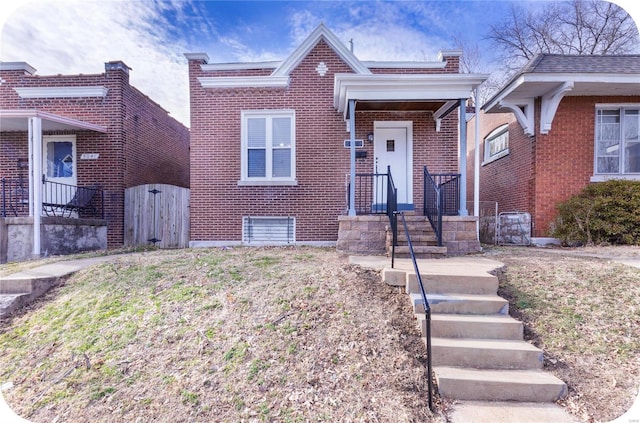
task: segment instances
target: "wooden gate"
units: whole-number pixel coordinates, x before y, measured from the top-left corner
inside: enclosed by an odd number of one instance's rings
[[[189,211],[190,189],[164,184],[148,184],[125,189],[124,244],[128,246],[137,246],[152,245],[162,248],[184,248],[189,246]]]

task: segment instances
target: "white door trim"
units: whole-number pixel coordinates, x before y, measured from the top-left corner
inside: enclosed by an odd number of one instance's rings
[[[407,183],[407,204],[413,204],[413,121],[374,121],[374,137],[377,129],[388,128],[401,128],[406,129],[407,138],[406,161]],[[376,152],[374,142],[374,173],[375,171],[375,158],[382,152]],[[386,172],[386,169],[377,169],[381,172]]]

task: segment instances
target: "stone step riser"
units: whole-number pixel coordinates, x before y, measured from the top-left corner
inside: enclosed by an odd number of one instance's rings
[[[484,315],[493,314],[508,315],[509,306],[506,300],[496,295],[494,296],[463,296],[452,294],[427,294],[427,299],[429,303],[432,314],[442,313],[447,314],[474,315]],[[410,300],[415,314],[424,314],[424,307],[420,293],[414,293],[410,295]]]
[[[513,319],[505,318],[503,322],[467,321],[452,321],[447,319],[446,316],[433,315],[431,322],[431,336],[443,338],[469,338],[490,339],[519,340],[523,340],[523,324]],[[426,319],[424,314],[417,315],[422,336],[426,336]]]
[[[481,371],[467,370],[445,369],[435,368],[436,379],[440,395],[445,398],[461,400],[496,401],[545,402],[554,402],[566,396],[567,388],[563,382],[556,378],[541,371],[525,372],[496,372],[483,375]]]
[[[509,369],[528,370],[541,369],[543,365],[543,355],[541,351],[537,351],[527,348],[519,349],[507,348],[503,349],[497,348],[480,348],[460,346],[440,345],[436,345],[432,339],[432,354],[434,366],[449,366],[468,367],[476,369]]]
[[[489,275],[485,277],[456,276],[452,275],[422,275],[422,281],[425,286],[425,292],[428,294],[456,294],[496,295],[498,287],[498,281],[497,277]],[[408,294],[421,292],[416,277],[415,273],[408,273],[406,276],[406,291]]]

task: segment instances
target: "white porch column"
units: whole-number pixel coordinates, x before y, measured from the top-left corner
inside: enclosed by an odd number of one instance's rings
[[[355,138],[355,100],[351,99],[349,102],[349,121],[350,143],[350,176],[349,207],[348,216],[356,216],[355,201],[355,186],[356,164],[355,155],[356,157]]]
[[[41,226],[42,204],[42,160],[43,156],[42,145],[42,123],[41,118],[35,117],[30,117],[28,126],[29,148],[29,173],[30,193],[29,206],[30,214],[33,218],[33,248],[32,252],[34,256],[39,257],[41,253]]]
[[[478,218],[476,222],[476,231],[479,240],[479,215],[480,211],[479,206],[480,198],[479,200],[480,192],[480,163],[479,140],[480,121],[479,98],[479,88],[475,87],[475,123],[474,146],[475,144],[474,153],[474,215]]]
[[[460,183],[460,203],[458,212],[459,216],[468,216],[466,204],[467,202],[467,181],[466,183],[467,171],[466,167],[467,165],[466,155],[467,151],[467,143],[466,136],[467,138],[466,123],[466,99],[459,99],[459,153]]]

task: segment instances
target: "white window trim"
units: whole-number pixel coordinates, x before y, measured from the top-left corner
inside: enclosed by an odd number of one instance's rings
[[[490,141],[500,136],[505,133],[509,134],[509,123],[498,126],[497,128],[496,128],[484,138],[484,161],[482,162],[482,166],[493,162],[499,159],[508,155],[510,151],[509,147],[491,156],[489,152],[490,150]]]
[[[593,153],[593,174],[590,179],[590,182],[604,182],[610,180],[640,180],[640,173],[597,173],[597,124],[598,116],[597,111],[602,110],[619,110],[628,108],[631,109],[640,109],[640,103],[595,103],[594,124],[594,135],[593,144],[594,148]],[[623,169],[621,162],[620,169]]]
[[[241,177],[237,184],[240,186],[271,186],[275,185],[288,186],[293,186],[297,185],[296,174],[296,139],[295,141],[296,129],[295,110],[291,109],[275,109],[273,110],[246,110],[241,112]],[[267,176],[263,177],[248,177],[248,144],[247,137],[248,133],[247,124],[247,120],[251,117],[264,117],[268,118],[279,117],[291,117],[291,177],[276,177],[268,176],[272,173],[270,157],[271,147],[267,145]]]

